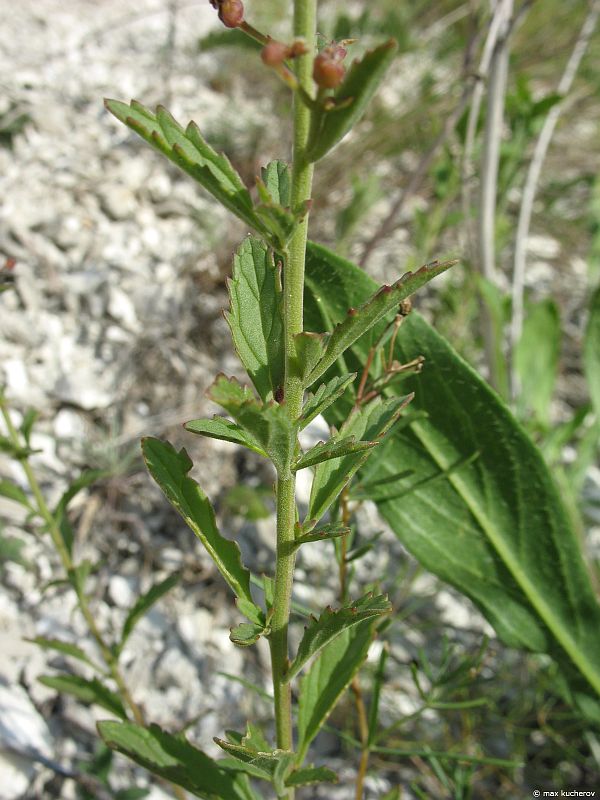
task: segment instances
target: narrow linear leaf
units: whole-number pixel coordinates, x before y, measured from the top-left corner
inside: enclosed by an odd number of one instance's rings
[[[184,130],[165,109],[159,106],[155,114],[136,101],[127,104],[120,101],[107,99],[104,105],[114,116],[133,130],[149,144],[161,152],[199,183],[222,204],[250,226],[262,234],[269,234],[255,212],[250,195],[242,180],[225,155],[216,153],[205,141],[195,123],[191,122]]]
[[[170,734],[153,724],[146,728],[127,722],[119,723],[104,721],[97,724],[100,735],[108,747],[121,753],[155,774],[185,789],[198,797],[208,800],[242,800],[247,797],[238,785],[235,773],[223,767],[200,750],[190,744],[184,736]]]
[[[337,458],[356,453],[361,453],[380,444],[376,441],[356,441],[354,436],[341,437],[339,436],[334,436],[326,442],[319,442],[304,454],[298,458],[293,467],[294,472],[317,464],[330,459]]]
[[[371,448],[365,451],[322,462],[316,466],[311,490],[307,520],[320,520],[358,469],[363,466],[375,448]],[[340,436],[352,435],[361,440],[380,443],[384,441],[390,430],[399,420],[403,410],[411,400],[411,396],[394,398],[383,401],[378,397],[366,405],[353,409],[338,432]]]
[[[239,743],[225,740],[215,737],[214,741],[224,750],[232,756],[251,768],[250,773],[265,780],[272,782],[278,797],[285,793],[285,780],[293,769],[295,762],[295,754],[289,751],[281,750],[274,750],[260,751],[252,747],[246,736]]]
[[[0,434],[0,452],[4,453],[16,459],[23,459],[37,452],[28,447],[24,447],[15,443],[10,439]]]
[[[273,399],[278,389],[282,388],[284,383],[284,351],[282,306],[283,298],[276,264],[265,243],[253,237],[246,237],[234,257],[233,276],[229,284],[230,310],[225,316],[231,331],[237,352],[261,398],[265,401]]]
[[[383,285],[362,305],[358,308],[351,307],[344,320],[337,325],[327,340],[323,355],[307,378],[307,386],[309,386],[328,370],[348,348],[404,300],[424,285],[457,263],[456,261],[436,262],[420,267],[415,273],[408,272],[392,285]],[[310,248],[319,250],[317,245]]]
[[[181,574],[178,572],[172,574],[163,580],[155,584],[146,592],[139,597],[127,615],[123,625],[118,650],[120,652],[136,625],[155,603],[177,585],[181,578]]]
[[[6,498],[14,501],[22,505],[30,511],[34,511],[25,492],[16,484],[8,480],[0,479],[0,495]]]
[[[317,416],[322,413],[340,397],[346,389],[355,379],[356,373],[332,378],[329,382],[321,384],[313,394],[309,394],[306,399],[303,406],[301,416],[299,417],[300,429],[304,428]]]
[[[85,703],[98,705],[121,719],[127,719],[127,714],[119,696],[110,690],[97,679],[89,680],[79,676],[65,674],[53,676],[42,676],[37,680],[44,685],[63,693],[71,695]]]
[[[313,618],[306,628],[295,658],[285,676],[285,682],[292,680],[310,659],[344,631],[374,617],[389,613],[392,607],[387,597],[383,595],[374,596],[370,592],[356,601],[347,604],[336,610],[329,607],[323,611],[319,618]]]
[[[600,286],[598,286],[591,297],[589,309],[589,320],[586,328],[583,352],[584,356],[584,367],[589,391],[596,417],[600,420]]]
[[[181,515],[206,548],[222,576],[237,596],[246,599],[249,603],[253,603],[250,591],[250,573],[242,564],[238,544],[221,536],[218,530],[213,509],[208,499],[200,487],[188,474],[193,465],[185,450],[177,451],[168,443],[152,438],[145,438],[142,442],[142,452],[149,471],[164,493],[167,498]]]
[[[493,391],[415,311],[409,314],[396,341],[395,358],[401,363],[423,354],[426,369],[406,379],[416,395],[411,407],[427,414],[398,431],[388,442],[383,457],[368,462],[362,479],[369,482],[395,476],[400,469],[411,469],[416,477],[447,470],[478,452],[480,456],[447,475],[447,480],[430,483],[400,499],[378,502],[379,510],[408,549],[428,569],[472,599],[508,645],[550,654],[559,664],[570,685],[574,701],[589,709],[594,701],[600,719],[597,695],[600,690],[600,612],[578,541],[551,476],[538,450]],[[373,291],[373,282],[361,269],[312,244],[308,250],[305,308],[307,324],[315,330],[343,318],[349,305],[356,305]],[[347,354],[347,362],[358,371],[368,355],[369,341],[358,340]],[[338,424],[347,416],[349,404],[343,398],[325,414],[329,424]]]
[[[62,495],[54,510],[53,515],[59,523],[72,500],[83,490],[103,479],[110,475],[110,470],[85,470],[77,479],[73,481]]]
[[[185,423],[184,428],[190,432],[196,434],[230,442],[241,445],[251,450],[264,457],[268,457],[267,453],[258,445],[250,435],[239,426],[233,422],[223,417],[215,416],[211,419],[196,419]]]
[[[82,648],[72,643],[58,639],[39,636],[32,638],[26,638],[23,640],[36,645],[45,650],[56,651],[77,659],[97,669],[98,667],[88,656]]]
[[[296,442],[296,427],[290,419],[284,406],[274,402],[264,403],[258,402],[251,391],[232,378],[228,378],[220,374],[209,389],[208,396],[223,407],[258,443],[268,454],[279,473],[286,471],[292,459]]]
[[[353,62],[341,85],[334,94],[335,104],[343,108],[335,108],[331,111],[321,111],[315,125],[314,132],[309,143],[307,157],[312,161],[317,161],[333,148],[352,128],[359,120],[382,81],[395,56],[398,46],[395,40],[389,41],[368,52],[360,59]]]
[[[298,762],[303,760],[311,742],[317,734],[352,679],[366,658],[374,635],[374,620],[366,620],[360,624],[344,630],[321,651],[301,681],[298,705]]]

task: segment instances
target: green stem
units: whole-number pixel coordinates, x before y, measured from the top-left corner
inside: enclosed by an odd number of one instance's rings
[[[120,670],[117,658],[99,630],[85,594],[76,590],[79,607],[92,637],[96,642],[105,663],[124,703],[129,708],[136,723],[142,726],[146,724],[142,710],[132,697]],[[46,525],[55,548],[60,558],[64,570],[69,577],[75,569],[75,565],[65,544],[58,523],[47,504],[31,465],[26,457],[20,460],[40,516]],[[0,409],[10,438],[17,448],[21,446],[20,438],[3,397],[0,397]],[[181,787],[168,784],[179,800],[185,800],[187,794]]]
[[[296,520],[295,479],[290,469],[286,473],[279,474],[277,484],[277,545],[273,613],[270,639],[277,739],[277,747],[288,750],[293,749],[293,735],[291,711],[291,687],[283,681],[288,665],[288,633],[294,565],[294,525]],[[286,361],[286,374],[284,390],[284,399],[290,418],[295,419],[300,413],[303,395],[302,380],[290,371],[289,366],[295,353],[294,336],[303,330],[303,304],[304,274],[308,219],[308,213],[291,239],[284,265],[284,330]],[[305,156],[310,127],[311,111],[296,92],[294,98],[294,130],[291,203],[293,209],[302,207],[311,196],[313,168]],[[304,38],[308,53],[297,60],[297,76],[299,85],[309,96],[312,92],[312,68],[316,31],[316,0],[294,0],[294,36]],[[291,789],[285,794],[285,800],[293,800],[295,790]]]

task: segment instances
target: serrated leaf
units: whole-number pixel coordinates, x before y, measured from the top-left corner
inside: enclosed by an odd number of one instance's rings
[[[188,431],[196,434],[230,442],[241,445],[266,458],[269,456],[254,440],[250,435],[239,426],[233,422],[223,417],[215,416],[211,419],[196,419],[185,423],[184,428]]]
[[[295,538],[295,545],[299,546],[304,543],[320,541],[341,537],[350,533],[350,528],[338,523],[330,523],[316,528],[312,527],[308,531],[303,533],[301,527],[299,535]]]
[[[345,351],[405,299],[431,280],[444,272],[456,263],[456,261],[436,262],[421,267],[414,273],[408,272],[392,285],[383,285],[359,308],[352,308],[352,313],[348,313],[343,321],[338,324],[326,341],[323,355],[306,379],[306,385],[309,386],[328,370]]]
[[[584,358],[583,363],[589,391],[596,417],[600,420],[600,285],[594,292],[590,300],[588,324],[586,328],[583,352]]]
[[[79,676],[66,675],[42,676],[38,678],[40,683],[59,692],[71,695],[85,703],[98,705],[122,719],[127,719],[127,714],[120,698],[116,693],[110,690],[97,679],[89,680]]]
[[[373,638],[374,620],[367,620],[356,626],[346,629],[325,647],[311,665],[306,675],[301,679],[298,706],[298,763],[303,760],[311,742],[317,734],[352,679],[366,658]]]
[[[311,490],[307,520],[319,520],[339,495],[342,490],[359,468],[363,466],[373,451],[373,447],[365,451],[354,453],[320,463],[316,467]],[[376,398],[369,403],[358,408],[354,408],[338,432],[341,437],[353,435],[361,440],[383,442],[391,428],[399,419],[403,410],[411,399],[411,396],[384,400]]]
[[[190,744],[184,736],[170,734],[153,724],[146,728],[127,722],[119,723],[102,721],[97,726],[101,737],[110,748],[121,753],[151,772],[205,800],[242,800],[248,795],[242,794],[234,773],[209,757],[202,751]]]
[[[233,276],[229,284],[230,310],[225,316],[231,331],[236,350],[261,398],[265,401],[272,400],[284,383],[285,360],[282,307],[283,297],[275,263],[272,254],[263,242],[253,237],[247,237],[240,246],[234,258]]]
[[[233,378],[229,379],[220,374],[209,389],[208,396],[223,407],[259,444],[268,454],[279,473],[286,473],[292,460],[296,442],[296,426],[289,418],[285,406],[273,402],[259,403],[247,387],[243,387]]]
[[[292,770],[295,762],[295,756],[292,752],[281,750],[258,751],[251,746],[246,736],[240,743],[225,740],[215,737],[214,741],[224,750],[250,768],[249,772],[255,776],[272,782],[278,797],[285,793],[285,780]]]
[[[274,202],[285,208],[290,207],[291,189],[291,181],[289,165],[285,162],[280,160],[275,160],[268,163],[261,171],[261,178],[270,196]]]
[[[313,394],[309,394],[304,403],[301,414],[298,420],[300,424],[300,429],[304,428],[317,416],[322,413],[340,397],[348,386],[354,381],[357,373],[350,373],[350,374],[332,378],[329,382],[321,384]]]
[[[263,625],[252,623],[241,623],[231,629],[229,638],[236,646],[243,647],[251,646],[257,642],[259,638],[267,632]]]
[[[22,505],[30,511],[34,510],[31,505],[29,499],[24,491],[16,484],[8,480],[0,479],[0,496],[10,499]]]
[[[285,779],[285,787],[296,787],[326,782],[333,783],[338,783],[338,776],[334,771],[324,766],[314,767],[316,766],[309,766],[300,768],[295,770]]]
[[[406,379],[416,395],[412,407],[427,414],[390,438],[380,458],[370,460],[363,479],[374,482],[410,468],[417,477],[445,470],[478,452],[479,456],[449,474],[447,480],[429,484],[397,500],[378,502],[379,510],[406,547],[425,567],[472,599],[508,645],[550,654],[560,665],[579,701],[600,690],[600,612],[578,541],[548,469],[538,451],[498,397],[487,385],[415,311],[407,317],[396,342],[395,358],[402,363],[421,353],[425,358],[425,370]],[[355,305],[372,292],[373,282],[360,268],[312,244],[308,249],[305,309],[307,323],[315,330],[343,318],[348,305]],[[365,361],[371,341],[358,340],[346,357],[357,371]],[[326,413],[329,424],[337,424],[347,416],[349,404],[343,399]],[[381,325],[372,332],[373,338],[381,333]]]
[[[132,101],[129,105],[120,101],[107,99],[105,103],[106,108],[118,119],[133,130],[152,146],[164,154],[179,167],[198,182],[222,204],[250,226],[262,234],[268,236],[268,232],[254,210],[251,197],[240,176],[234,169],[226,156],[213,150],[203,138],[196,124],[191,121],[185,130],[162,106],[158,106],[155,114],[136,101]]]
[[[36,645],[45,650],[51,650],[59,652],[77,659],[97,669],[97,665],[90,659],[83,649],[73,643],[67,642],[54,638],[50,638],[40,636],[32,638],[26,638],[23,640]]]
[[[171,590],[181,580],[181,574],[177,572],[170,575],[163,580],[155,584],[146,592],[139,597],[128,613],[124,622],[118,647],[118,652],[121,652],[126,642],[136,625],[155,603]]]
[[[334,458],[338,458],[355,453],[361,453],[379,444],[377,441],[356,441],[355,436],[345,436],[335,435],[325,442],[320,442],[315,445],[297,459],[293,467],[294,472]]]
[[[253,603],[250,591],[250,573],[242,564],[238,544],[223,537],[218,530],[213,509],[208,499],[200,487],[188,474],[193,465],[185,450],[177,451],[168,443],[152,438],[145,438],[142,442],[142,452],[149,471],[168,499],[206,548],[222,576],[236,595]]]
[[[370,592],[354,602],[350,602],[335,610],[330,607],[324,610],[318,619],[313,618],[306,628],[295,658],[289,668],[285,676],[285,682],[291,681],[305,665],[313,657],[344,631],[367,620],[390,612],[392,607],[387,597],[383,595],[374,596]]]
[[[360,59],[353,62],[342,83],[333,95],[336,105],[341,107],[329,111],[321,110],[316,117],[308,148],[307,156],[310,161],[317,161],[333,148],[352,128],[359,120],[382,81],[395,56],[398,46],[395,40],[389,41],[368,52]]]

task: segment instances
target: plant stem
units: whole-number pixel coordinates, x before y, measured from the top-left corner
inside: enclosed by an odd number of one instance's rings
[[[119,667],[117,658],[99,630],[85,594],[76,589],[78,604],[92,637],[95,641],[123,702],[129,709],[136,723],[142,726],[146,725],[144,714],[131,695]],[[76,567],[63,539],[58,522],[50,510],[47,504],[31,465],[26,457],[20,460],[40,516],[46,525],[55,548],[60,558],[63,568],[69,577]],[[17,448],[21,446],[19,434],[15,427],[5,401],[0,396],[0,409],[10,438]],[[185,800],[187,795],[181,787],[165,782],[179,800]]]
[[[277,747],[288,750],[293,749],[293,736],[291,712],[291,686],[282,681],[288,666],[288,629],[295,557],[293,545],[296,516],[295,479],[289,468],[286,474],[277,475],[277,544],[273,612],[270,640],[277,740]],[[286,361],[286,373],[284,389],[284,399],[289,416],[294,420],[300,414],[304,387],[299,377],[291,373],[290,364],[295,353],[294,336],[303,330],[303,305],[304,273],[308,220],[307,214],[292,237],[284,263],[284,330]],[[313,168],[306,158],[305,153],[310,127],[310,110],[296,93],[294,97],[294,131],[291,200],[292,209],[302,207],[311,196]],[[297,59],[297,77],[300,88],[310,95],[312,91],[312,68],[316,31],[316,0],[294,0],[294,36],[305,38],[307,54]],[[294,790],[290,788],[285,800],[293,800]]]

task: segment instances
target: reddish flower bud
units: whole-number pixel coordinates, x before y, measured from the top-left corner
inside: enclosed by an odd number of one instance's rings
[[[244,18],[244,7],[241,0],[219,0],[218,5],[218,14],[219,18],[224,25],[229,28],[235,28],[240,26]]]
[[[272,39],[261,51],[261,60],[268,66],[274,67],[278,66],[290,56],[290,48],[283,43]]]
[[[332,56],[330,52],[325,50],[315,57],[313,72],[313,77],[318,86],[322,88],[331,89],[338,87],[343,80],[345,73],[345,68],[341,61]]]

